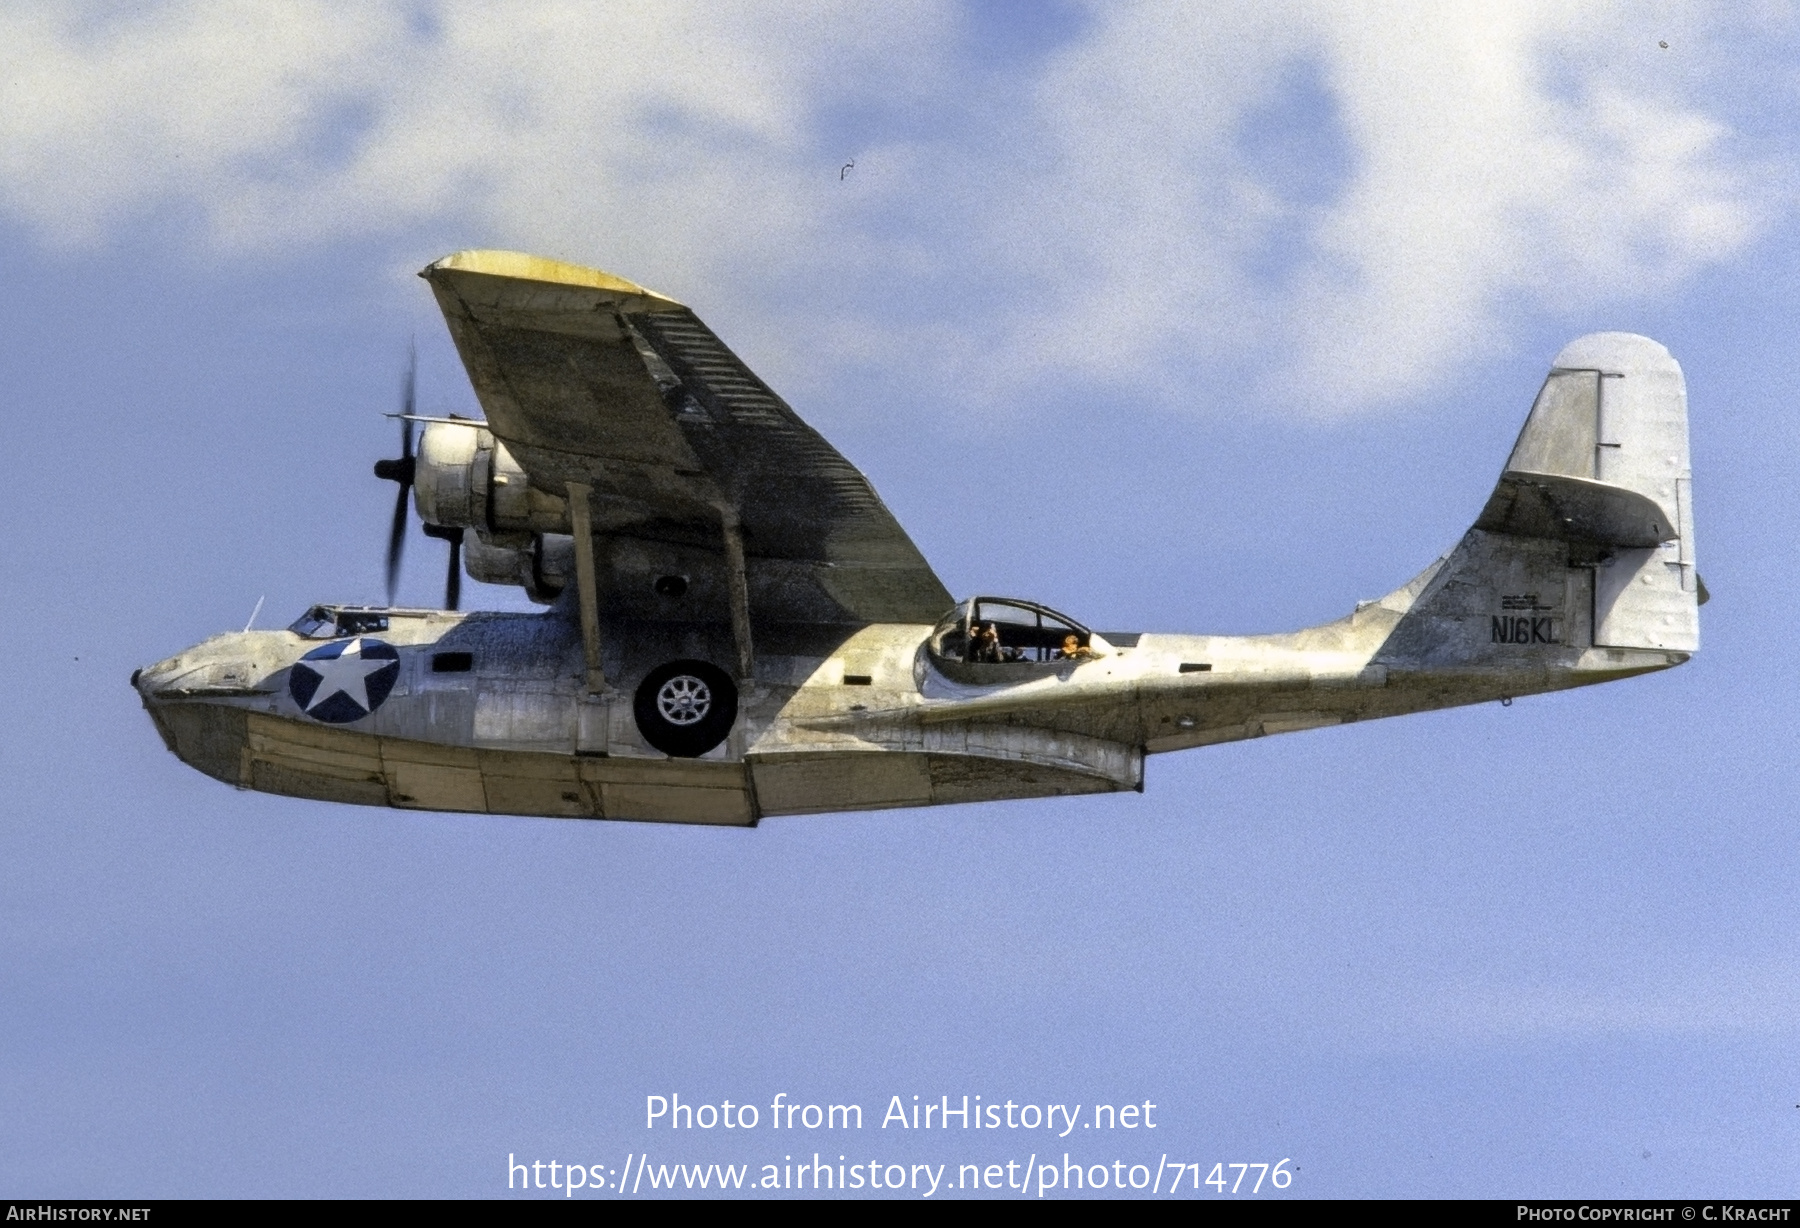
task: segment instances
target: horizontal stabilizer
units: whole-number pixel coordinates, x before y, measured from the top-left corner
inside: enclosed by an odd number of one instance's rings
[[[1655,500],[1637,491],[1598,481],[1570,476],[1510,471],[1504,473],[1474,527],[1483,531],[1624,548],[1651,548],[1679,537],[1678,528]]]

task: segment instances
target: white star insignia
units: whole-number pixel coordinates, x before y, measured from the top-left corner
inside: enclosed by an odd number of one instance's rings
[[[302,663],[320,676],[320,682],[305,710],[310,713],[333,695],[341,692],[366,711],[371,709],[366,686],[367,677],[395,663],[392,658],[365,659],[361,654],[363,642],[359,637],[346,646],[336,658],[307,660]]]

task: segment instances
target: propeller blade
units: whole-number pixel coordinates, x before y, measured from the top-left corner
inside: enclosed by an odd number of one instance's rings
[[[400,459],[377,461],[373,469],[378,478],[395,481],[399,488],[391,525],[386,557],[386,585],[388,606],[392,608],[395,602],[406,533],[407,497],[414,480],[415,464],[413,451],[414,423],[411,418],[416,408],[417,362],[416,343],[409,343],[409,354],[401,388],[402,416],[401,422],[402,446]]]
[[[407,510],[408,484],[402,483],[399,489],[393,515],[386,557],[386,577],[387,603],[390,608],[395,602],[407,524]]]
[[[460,594],[461,564],[461,550],[464,532],[458,528],[448,540],[450,545],[448,570],[446,581],[445,608],[455,612],[459,607]]]

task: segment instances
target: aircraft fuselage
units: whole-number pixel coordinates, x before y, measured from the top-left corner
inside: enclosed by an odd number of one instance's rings
[[[170,749],[194,767],[235,786],[300,797],[416,809],[747,825],[763,816],[1142,789],[1145,755],[1596,683],[1680,664],[1686,652],[1595,646],[1581,592],[1520,595],[1497,594],[1466,622],[1469,660],[1410,661],[1394,656],[1395,633],[1438,568],[1405,588],[1338,621],[1293,633],[1244,637],[1164,634],[1100,638],[1100,655],[1017,671],[997,664],[977,683],[951,678],[927,650],[932,627],[906,624],[761,629],[754,678],[739,684],[738,716],[724,742],[700,758],[669,757],[647,744],[634,719],[630,683],[670,655],[707,655],[730,629],[663,627],[634,643],[629,628],[609,627],[607,673],[628,685],[587,693],[579,628],[565,615],[392,611],[370,639],[393,647],[398,663],[385,696],[367,715],[337,724],[315,718],[296,699],[292,670],[320,641],[287,630],[223,634],[142,672],[133,680]]]

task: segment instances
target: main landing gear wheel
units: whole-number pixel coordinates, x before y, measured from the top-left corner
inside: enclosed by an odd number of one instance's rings
[[[634,713],[639,731],[652,747],[674,757],[699,757],[719,745],[730,731],[737,714],[738,695],[734,683],[724,671],[709,663],[691,660],[676,660],[653,669],[638,687],[634,699]]]

